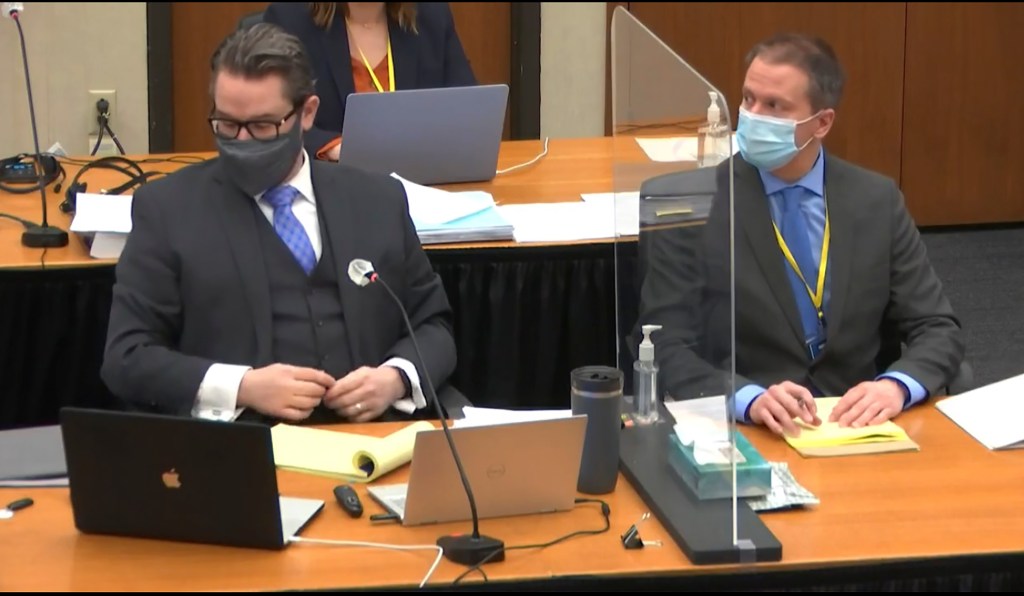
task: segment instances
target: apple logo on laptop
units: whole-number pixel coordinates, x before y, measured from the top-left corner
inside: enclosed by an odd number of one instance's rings
[[[162,479],[164,484],[167,488],[171,488],[176,489],[181,487],[180,479],[179,475],[173,467],[172,469],[162,474]]]

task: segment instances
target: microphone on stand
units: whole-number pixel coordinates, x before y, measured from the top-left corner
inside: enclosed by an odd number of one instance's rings
[[[40,248],[53,248],[66,246],[69,242],[68,233],[60,228],[48,225],[45,172],[42,166],[42,156],[39,145],[32,91],[30,81],[26,47],[24,34],[20,20],[20,14],[24,9],[23,3],[17,2],[4,2],[1,6],[3,15],[15,21],[19,35],[29,104],[32,129],[35,151],[35,168],[38,179],[42,206],[42,224],[38,226],[26,223],[26,229],[22,235],[22,244],[27,247]]]
[[[473,528],[472,535],[453,535],[440,537],[436,544],[443,549],[444,556],[453,562],[469,566],[479,565],[483,562],[498,562],[504,560],[504,541],[481,535],[479,531],[479,520],[475,500],[470,485],[447,424],[445,415],[431,380],[407,313],[401,302],[388,285],[374,270],[373,265],[368,261],[361,259],[355,259],[350,262],[348,270],[349,277],[356,285],[364,287],[372,283],[380,283],[399,309],[412,342],[429,391],[428,396],[433,403],[439,417],[443,431],[452,454],[470,506]]]

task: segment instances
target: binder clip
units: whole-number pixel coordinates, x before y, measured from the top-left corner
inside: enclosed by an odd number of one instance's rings
[[[620,537],[623,545],[627,549],[641,549],[645,546],[661,546],[661,541],[649,541],[645,543],[641,538],[639,534],[639,526],[650,517],[650,512],[645,512],[638,521],[634,524]]]

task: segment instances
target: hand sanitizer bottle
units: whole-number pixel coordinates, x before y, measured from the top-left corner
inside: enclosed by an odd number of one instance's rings
[[[663,328],[659,325],[643,325],[642,330],[644,337],[639,348],[639,357],[634,366],[634,382],[635,386],[634,397],[636,405],[636,410],[633,416],[634,423],[638,425],[648,425],[656,423],[659,419],[657,381],[659,368],[655,360],[654,345],[650,336],[652,332]]]
[[[707,122],[698,130],[698,167],[709,167],[714,166],[728,158],[729,141],[727,128],[722,121],[717,92],[709,91],[710,104],[707,110]]]

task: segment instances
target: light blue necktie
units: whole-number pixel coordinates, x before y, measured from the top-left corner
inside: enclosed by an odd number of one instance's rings
[[[814,289],[818,276],[818,265],[815,261],[810,244],[809,227],[806,216],[802,211],[800,198],[805,193],[801,188],[796,186],[783,189],[782,221],[780,231],[804,278]],[[820,334],[817,313],[804,285],[792,270],[789,274],[807,340]],[[786,269],[792,269],[787,262]]]
[[[316,255],[309,238],[305,230],[292,211],[292,205],[294,201],[300,194],[298,190],[291,186],[285,186],[273,187],[264,194],[264,198],[273,208],[273,227],[281,239],[293,254],[299,264],[308,275],[316,265]]]

